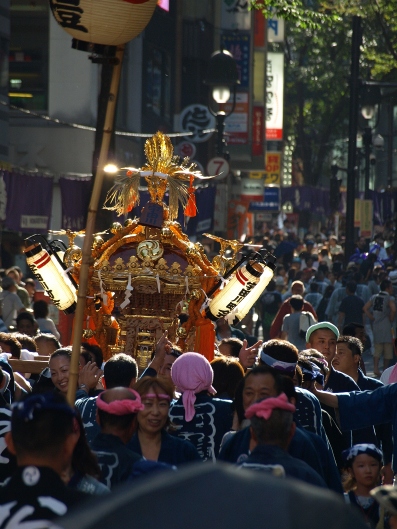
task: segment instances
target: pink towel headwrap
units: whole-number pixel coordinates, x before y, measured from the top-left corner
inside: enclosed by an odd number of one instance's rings
[[[289,411],[293,413],[296,411],[295,406],[289,402],[287,397],[285,393],[281,393],[278,397],[274,398],[267,398],[250,406],[245,412],[245,416],[249,419],[254,416],[268,420],[272,413],[274,409],[279,409]]]
[[[213,371],[211,366],[207,359],[201,354],[193,352],[184,353],[178,358],[177,358],[171,367],[171,376],[174,383],[177,388],[182,394],[182,400],[185,411],[185,418],[186,422],[190,422],[193,418],[195,414],[194,404],[196,400],[195,394],[205,390],[213,394],[217,391],[212,387],[213,377]]]
[[[97,408],[107,413],[120,416],[130,414],[136,413],[144,409],[144,405],[142,404],[140,395],[134,390],[127,388],[131,394],[135,396],[135,400],[129,399],[115,400],[109,403],[102,400],[102,396],[103,392],[98,395],[96,402]]]

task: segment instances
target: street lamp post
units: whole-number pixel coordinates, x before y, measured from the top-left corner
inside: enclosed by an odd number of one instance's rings
[[[362,137],[364,149],[365,170],[364,177],[365,175],[364,181],[364,185],[365,199],[367,200],[370,198],[369,193],[370,169],[370,159],[372,140],[372,129],[369,127],[365,127]]]
[[[236,88],[239,83],[239,77],[236,63],[232,55],[229,51],[222,49],[213,53],[209,61],[207,73],[204,83],[212,88],[208,107],[210,111],[216,118],[217,132],[217,155],[228,159],[229,156],[226,150],[226,141],[224,137],[225,125],[225,119],[234,111],[236,100]],[[226,112],[226,104],[229,100],[232,95],[231,108]]]

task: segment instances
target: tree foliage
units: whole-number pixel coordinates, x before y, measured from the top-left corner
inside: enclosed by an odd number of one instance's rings
[[[349,103],[349,84],[351,53],[351,22],[354,15],[362,17],[363,40],[361,50],[360,75],[362,79],[392,80],[397,78],[397,0],[325,0],[319,3],[302,0],[258,0],[253,2],[253,7],[262,11],[265,16],[277,16],[285,18],[287,35],[285,45],[282,49],[285,53],[285,90],[284,123],[285,137],[292,135],[295,139],[295,158],[301,160],[305,183],[315,185],[321,176],[329,174],[335,142],[347,138]]]

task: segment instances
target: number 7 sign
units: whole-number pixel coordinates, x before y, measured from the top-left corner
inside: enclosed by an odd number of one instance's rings
[[[209,176],[219,176],[218,180],[226,177],[229,173],[230,169],[228,161],[221,157],[215,157],[210,159],[207,165],[207,172]]]

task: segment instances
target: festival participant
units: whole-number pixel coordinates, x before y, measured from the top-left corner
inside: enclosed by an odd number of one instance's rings
[[[308,349],[300,352],[298,360],[298,364],[302,371],[302,387],[312,392],[315,384],[322,388],[328,371],[328,365],[322,354],[314,349]],[[326,435],[332,449],[338,469],[343,468],[341,454],[345,447],[345,444],[342,432],[336,422],[326,410],[322,408],[321,410],[322,422]]]
[[[290,403],[284,392],[277,397],[269,397],[256,402],[247,409],[245,414],[247,418],[251,420],[250,432],[254,447],[250,454],[240,465],[244,468],[269,471],[276,475],[280,475],[280,471],[287,477],[291,477],[313,485],[326,488],[326,484],[319,474],[303,461],[290,455],[287,450],[296,429],[296,424],[293,420],[293,415],[296,407]]]
[[[171,350],[165,355],[163,363],[159,371],[158,375],[167,378],[172,384],[171,373],[171,369],[173,364],[178,357],[181,356],[182,352],[181,348],[175,345],[173,345]]]
[[[126,446],[135,432],[137,413],[144,409],[140,396],[137,392],[129,388],[117,387],[102,392],[97,398],[97,421],[101,430],[91,443],[91,448],[96,455],[101,469],[101,480],[110,490],[116,485],[131,478],[134,464],[142,459],[141,455],[135,453]]]
[[[363,299],[356,295],[357,287],[357,283],[354,281],[348,281],[346,285],[346,297],[342,301],[339,307],[338,318],[338,327],[341,332],[343,326],[347,325],[352,322],[363,323],[363,311],[364,303]]]
[[[100,430],[96,420],[97,404],[97,396],[89,396],[89,390],[96,382],[94,369],[82,369],[79,374],[79,390],[76,395],[75,407],[80,411],[88,442],[91,443]],[[129,355],[122,353],[113,356],[105,363],[104,368],[102,382],[105,389],[111,389],[117,387],[133,388],[137,378],[138,372],[138,368],[135,360]]]
[[[396,313],[396,304],[393,295],[393,287],[392,282],[388,279],[384,279],[380,285],[380,292],[371,297],[363,308],[366,315],[372,323],[372,327],[374,340],[374,375],[380,377],[379,362],[380,358],[383,354],[383,370],[387,369],[393,357],[393,324]]]
[[[200,455],[194,445],[188,441],[171,435],[167,432],[170,422],[169,415],[170,403],[173,398],[174,388],[172,382],[162,378],[143,377],[135,384],[134,389],[140,395],[144,409],[137,412],[137,430],[127,445],[133,452],[142,456],[147,460],[156,461],[176,466],[196,460],[201,461]]]
[[[347,393],[331,393],[314,388],[314,392],[322,403],[330,407],[337,409],[340,420],[340,425],[342,430],[353,430],[370,426],[392,422],[393,426],[393,472],[397,473],[397,445],[395,435],[397,431],[397,384],[390,384],[371,391],[355,391]]]
[[[49,363],[49,367],[51,375],[51,379],[57,391],[58,391],[66,396],[68,390],[71,355],[72,353],[70,348],[61,348],[51,355]],[[99,379],[102,375],[102,371],[93,363],[89,362],[80,372],[79,377],[79,390],[83,389],[82,386],[88,386],[81,381],[86,379],[83,377],[91,376],[91,387],[87,389],[94,389]],[[77,383],[76,385],[76,392],[77,390]]]
[[[277,338],[281,336],[281,330],[284,316],[291,313],[290,298],[287,298],[282,304],[273,321],[270,328],[270,338],[272,339]],[[304,284],[300,281],[294,281],[291,285],[291,295],[298,295],[303,296],[305,291]],[[317,315],[314,309],[310,303],[304,302],[302,311],[310,311],[317,321]]]
[[[311,313],[307,311],[303,311],[303,307],[304,301],[302,297],[293,295],[289,300],[291,308],[291,313],[286,315],[283,320],[282,326],[281,339],[283,340],[287,340],[295,345],[299,351],[305,349],[305,332],[302,337],[301,326],[302,319],[306,322],[305,330],[316,322],[316,321]]]
[[[59,341],[60,337],[60,334],[56,327],[54,322],[49,316],[49,308],[48,303],[44,300],[39,300],[34,302],[33,307],[33,314],[39,328],[39,332],[44,333],[48,332],[55,336]]]
[[[328,363],[329,370],[325,380],[324,391],[334,392],[347,391],[358,391],[359,387],[351,377],[337,370],[333,367],[332,362],[336,353],[336,343],[339,336],[339,331],[336,326],[329,322],[321,322],[312,326],[307,330],[306,337],[307,347],[315,349],[324,355]],[[345,444],[344,448],[348,448],[351,444],[361,442],[360,433],[353,435],[352,432],[345,431],[343,432]],[[333,419],[339,424],[338,418],[335,413],[334,409],[326,407],[326,411],[330,414]]]
[[[79,438],[74,449],[71,464],[68,470],[65,470],[62,476],[63,481],[70,487],[92,495],[101,495],[109,493],[110,489],[100,482],[101,471],[95,455],[91,450],[88,444],[80,414],[76,412],[76,418],[79,430]]]
[[[170,417],[176,428],[176,435],[190,441],[197,449],[202,459],[214,461],[218,454],[220,445],[223,435],[231,429],[233,416],[230,400],[224,400],[212,397],[216,392],[212,385],[213,379],[213,371],[209,362],[202,354],[190,352],[181,355],[174,363],[171,370],[172,380],[177,389],[183,394],[176,402],[171,404]]]
[[[16,293],[17,291],[17,286],[14,280],[10,277],[7,276],[2,278],[1,283],[2,291],[0,294],[1,314],[2,322],[7,330],[11,327],[15,325],[17,315],[26,310],[25,306]]]
[[[270,340],[263,345],[261,350],[259,363],[275,370],[276,372],[294,379],[298,358],[298,349],[290,342],[276,339]],[[322,426],[321,415],[321,408],[317,398],[310,392],[298,386],[296,390],[299,396],[296,403],[296,409],[295,417],[301,426],[307,430],[321,436],[326,443],[328,442]]]
[[[87,342],[83,342],[82,341],[81,346],[83,352],[88,354],[90,361],[96,364],[99,369],[103,369],[103,354],[102,350],[99,346],[91,344]]]
[[[288,449],[289,454],[304,461],[323,477],[329,487],[337,492],[342,492],[340,478],[335,463],[324,442],[320,437],[305,430],[298,425]],[[259,365],[246,374],[242,391],[242,406],[244,413],[253,404],[260,399],[268,397],[276,397],[284,391],[291,402],[295,405],[297,401],[297,395],[291,377],[283,376],[280,372],[265,365]],[[232,463],[240,463],[247,458],[255,445],[251,438],[249,425],[244,428],[231,434],[228,432],[227,437],[223,443],[218,459]]]
[[[79,436],[78,424],[75,419],[75,412],[66,402],[62,394],[51,392],[44,394],[32,395],[14,405],[11,420],[11,431],[6,434],[7,447],[17,458],[18,468],[6,485],[0,489],[0,524],[1,528],[22,527],[47,527],[50,520],[66,514],[70,508],[88,497],[84,493],[66,487],[61,478],[63,472],[70,467],[74,450]]]
[[[34,340],[36,344],[37,348],[37,352],[42,356],[51,356],[56,350],[62,348],[60,343],[53,334],[45,333],[43,334],[39,334],[35,335]]]
[[[281,292],[284,288],[285,285],[284,278],[280,276],[276,276],[275,279],[271,279],[263,293],[259,298],[255,305],[255,309],[258,313],[258,319],[255,326],[255,335],[258,335],[259,327],[262,326],[263,337],[264,341],[268,340],[270,337],[270,330],[271,324],[282,304],[282,299]]]
[[[328,363],[329,371],[325,381],[324,390],[328,390],[333,392],[344,391],[354,391],[359,389],[357,385],[351,377],[335,370],[332,365],[332,362],[336,353],[336,343],[339,336],[339,331],[336,326],[329,322],[320,322],[309,327],[306,333],[306,337],[307,347],[315,349],[323,354]]]
[[[360,368],[360,361],[362,353],[362,344],[359,339],[351,336],[340,336],[337,341],[337,351],[333,361],[334,368],[352,377],[362,391],[375,389],[384,385],[381,382],[373,378],[368,377],[363,374]],[[392,482],[393,477],[391,467],[392,454],[393,450],[392,429],[391,423],[390,423],[375,426],[375,432],[372,427],[366,429],[361,433],[362,442],[373,443],[382,448],[384,459],[384,472],[386,476],[386,483]]]
[[[345,498],[347,502],[352,504],[360,511],[369,527],[375,529],[379,521],[379,506],[371,491],[380,484],[381,477],[382,455],[382,451],[372,444],[357,444],[342,453],[345,463],[345,467],[347,471],[347,475],[343,483],[345,491]]]
[[[160,372],[167,356],[171,355],[174,345],[168,338],[168,331],[165,331],[156,344],[154,354],[149,364],[140,376],[142,378],[148,376],[156,377]],[[169,357],[167,360],[170,361]],[[173,363],[173,361],[170,362]]]
[[[38,328],[37,322],[31,313],[27,312],[20,312],[16,318],[16,331],[22,334],[26,334],[33,337],[37,334]]]
[[[213,386],[217,393],[218,398],[234,400],[237,385],[244,379],[244,371],[237,358],[224,356],[222,355],[211,361],[211,366],[214,373]]]
[[[235,337],[225,338],[220,341],[218,345],[220,353],[225,356],[231,356],[237,358],[245,371],[248,369],[253,367],[257,361],[258,351],[263,343],[261,339],[251,346],[248,346],[247,340],[241,340]]]

